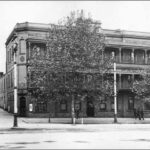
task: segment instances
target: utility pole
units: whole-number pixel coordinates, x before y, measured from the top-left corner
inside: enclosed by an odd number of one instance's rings
[[[18,113],[18,101],[17,98],[18,100],[18,95],[17,82],[18,78],[17,80],[17,68],[16,55],[18,47],[18,44],[16,43],[14,43],[13,48],[14,62],[14,122],[13,127],[18,127],[17,115]]]
[[[115,53],[114,52],[112,53],[114,61],[113,63],[114,69],[114,123],[117,123],[117,96],[116,83],[116,66],[115,57]]]

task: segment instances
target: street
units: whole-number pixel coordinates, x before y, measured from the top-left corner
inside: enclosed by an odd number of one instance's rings
[[[84,148],[89,149],[150,149],[150,137],[149,135],[150,131],[150,124],[79,124],[75,125],[67,124],[55,124],[41,123],[43,124],[35,123],[26,123],[19,119],[19,128],[12,128],[13,120],[13,116],[4,111],[0,110],[0,116],[1,120],[0,125],[0,148],[3,149],[27,149],[25,148],[32,149],[30,148],[37,149],[80,149]]]

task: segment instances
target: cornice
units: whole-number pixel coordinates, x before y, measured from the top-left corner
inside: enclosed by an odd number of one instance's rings
[[[5,44],[7,45],[5,46],[7,46],[10,40],[15,36],[16,36],[17,31],[18,32],[25,31],[33,31],[44,32],[48,32],[49,29],[53,28],[53,26],[55,26],[59,29],[64,29],[64,27],[62,26],[51,24],[35,23],[27,22],[23,22],[25,23],[17,23],[12,31],[8,37]],[[150,40],[150,32],[145,32],[133,31],[119,30],[103,29],[102,30],[103,32],[106,37],[110,37],[125,38],[143,39],[145,39]]]

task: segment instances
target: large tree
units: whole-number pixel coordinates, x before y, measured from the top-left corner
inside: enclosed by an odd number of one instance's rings
[[[132,90],[135,94],[135,97],[136,99],[141,101],[142,102],[146,102],[146,101],[150,102],[150,70],[148,69],[142,69],[144,70],[140,70],[139,73],[139,77],[134,80]]]
[[[31,91],[33,96],[40,98],[48,97],[52,100],[59,100],[63,97],[71,97],[72,105],[72,119],[74,120],[75,115],[74,104],[76,99],[76,95],[83,98],[79,98],[82,100],[85,95],[92,91],[96,91],[100,96],[104,97],[105,95],[110,96],[113,94],[112,78],[109,75],[109,71],[112,63],[111,59],[104,57],[105,40],[105,36],[101,28],[101,24],[89,17],[85,18],[83,11],[77,13],[73,12],[62,22],[58,25],[51,25],[47,39],[47,48],[45,53],[41,54],[37,48],[33,49],[33,57],[30,62],[30,72],[29,79],[33,78],[30,86]]]

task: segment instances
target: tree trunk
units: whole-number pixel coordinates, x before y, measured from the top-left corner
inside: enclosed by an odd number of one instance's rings
[[[50,110],[51,104],[49,101],[49,116],[48,123],[50,123],[51,122],[50,117],[51,117],[50,112],[51,114]]]
[[[72,113],[72,124],[75,124],[75,114],[74,101],[74,95],[72,95],[72,103],[71,107]]]
[[[84,124],[83,117],[83,112],[82,110],[81,117],[81,124]]]
[[[52,122],[51,121],[50,116],[50,111],[49,114],[49,118],[48,123]]]

